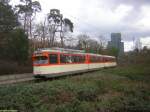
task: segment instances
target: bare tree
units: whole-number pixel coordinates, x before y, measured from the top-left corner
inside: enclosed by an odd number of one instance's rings
[[[64,39],[65,35],[64,37],[65,32],[69,31],[73,32],[73,23],[67,18],[63,18],[63,16],[64,15],[60,14],[60,10],[56,9],[51,9],[49,14],[48,15],[49,30],[50,38],[50,46],[54,46],[54,42],[56,35],[56,33],[59,33],[59,35],[61,42],[61,46],[64,47]],[[67,30],[65,29],[70,28]]]
[[[77,36],[78,42],[77,47],[78,49],[82,49],[86,51],[86,52],[97,53],[102,53],[104,46],[105,42],[104,44],[103,40],[100,40],[103,38],[99,38],[99,41],[90,37],[89,35],[85,34],[81,34]]]
[[[137,50],[138,51],[142,49],[142,44],[140,40],[140,38],[137,38],[134,42],[134,50]]]
[[[94,53],[99,53],[100,45],[97,40],[93,39],[89,39],[88,41],[88,45],[89,49],[88,47],[89,52]]]
[[[39,40],[42,45],[42,47],[47,47],[47,42],[46,42],[48,35],[48,24],[47,26],[45,19],[44,22],[41,22],[35,25],[34,32],[34,37],[37,37],[41,39]]]
[[[19,13],[22,21],[23,19],[24,24],[23,22],[24,29],[29,36],[29,33],[31,38],[32,36],[32,21],[33,21],[35,17],[37,12],[41,11],[41,6],[39,2],[38,1],[26,0],[20,0],[21,4],[17,5],[16,8],[18,8],[18,15]]]
[[[78,39],[71,35],[69,35],[64,38],[65,47],[70,48],[76,48],[77,42],[78,44]]]
[[[102,35],[101,34],[98,38],[99,48],[99,53],[103,53],[102,52],[105,48],[107,45],[107,43],[106,38]]]
[[[88,41],[90,38],[91,37],[85,34],[81,34],[77,36],[78,40],[78,46],[77,44],[78,49],[83,49],[87,51],[88,49]]]

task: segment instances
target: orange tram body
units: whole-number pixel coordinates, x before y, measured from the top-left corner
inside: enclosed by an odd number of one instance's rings
[[[84,51],[80,50],[67,49],[59,48],[46,48],[44,49],[40,49],[34,52],[33,57],[32,55],[33,63],[33,73],[35,78],[46,78],[60,76],[65,75],[78,73],[90,71],[95,70],[106,67],[113,67],[117,65],[116,62],[116,58],[113,56],[103,55],[88,53],[84,53]]]

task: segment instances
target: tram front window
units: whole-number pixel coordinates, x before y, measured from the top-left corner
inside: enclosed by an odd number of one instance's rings
[[[34,59],[33,63],[36,64],[48,64],[48,57],[44,56],[36,56],[38,57],[34,57]]]

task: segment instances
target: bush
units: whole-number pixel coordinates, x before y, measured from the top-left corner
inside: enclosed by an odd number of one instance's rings
[[[7,62],[9,61],[0,61],[0,75],[13,74],[28,73],[32,73],[32,65],[31,64],[29,65],[19,65],[15,62],[10,62],[12,61]]]
[[[150,89],[149,82],[145,81],[145,79],[140,80],[136,80],[136,73],[135,76],[135,80],[126,77],[126,74],[131,75],[125,70],[121,72],[119,68],[111,69],[90,73],[80,76],[66,77],[68,78],[43,82],[37,83],[26,83],[0,87],[0,109],[16,109],[20,111],[27,112],[25,111],[32,112],[61,112],[107,112],[148,112],[150,109],[150,101],[149,103],[150,97]],[[130,72],[135,73],[135,70],[130,68]],[[109,71],[113,71],[112,73]]]

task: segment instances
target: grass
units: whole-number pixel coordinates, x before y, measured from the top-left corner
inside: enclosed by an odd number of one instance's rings
[[[0,86],[0,110],[5,109],[12,109],[19,110],[22,112],[122,112],[150,112],[150,75],[149,66],[142,67],[138,66],[129,66],[127,67],[121,67],[105,69],[99,71],[87,73],[83,75],[67,77],[64,79],[55,80],[37,83],[32,83],[18,84],[7,86]]]

